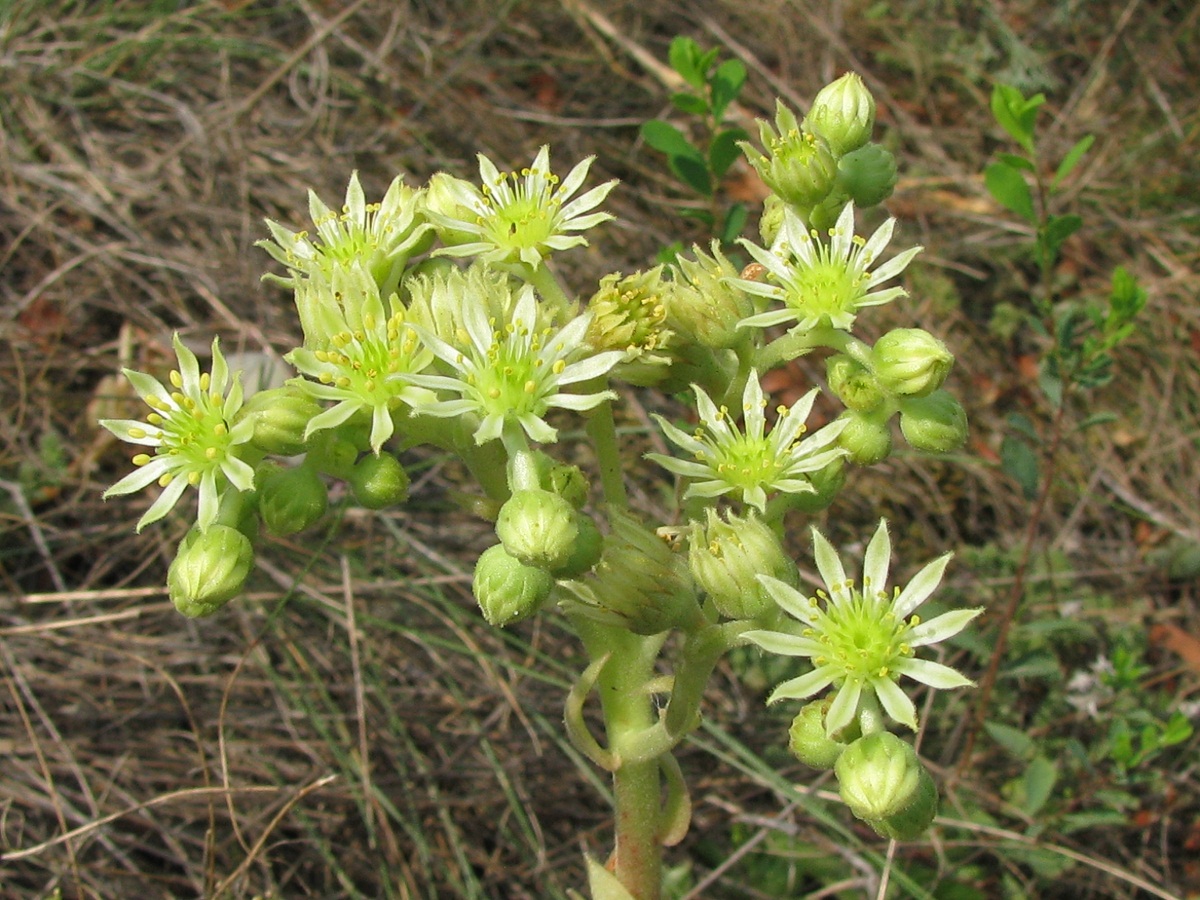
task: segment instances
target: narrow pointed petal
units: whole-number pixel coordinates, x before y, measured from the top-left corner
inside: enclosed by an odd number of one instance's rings
[[[914,647],[929,645],[940,642],[959,633],[965,626],[983,611],[980,607],[975,609],[954,610],[938,616],[913,628],[910,633],[909,644]]]
[[[816,565],[821,576],[832,595],[836,595],[844,590],[847,579],[842,563],[836,551],[830,543],[819,531],[814,528],[813,532],[814,553]]]
[[[826,718],[826,735],[833,735],[852,722],[856,714],[862,689],[862,683],[849,678],[839,689],[828,711]]]
[[[911,658],[899,662],[893,667],[895,671],[907,676],[919,682],[938,689],[949,689],[970,686],[975,683],[964,676],[956,670],[948,666],[929,660]]]
[[[863,593],[885,591],[891,552],[891,546],[885,520],[881,519],[878,527],[866,549],[863,567]]]
[[[889,677],[874,679],[873,686],[876,694],[886,713],[894,720],[916,731],[917,723],[915,706],[905,692]]]
[[[950,552],[929,563],[918,572],[903,590],[896,600],[894,610],[896,615],[901,618],[906,617],[926,600],[941,582],[945,570],[952,556]]]
[[[830,671],[824,667],[819,667],[811,672],[799,677],[784,682],[775,688],[768,698],[767,703],[771,704],[784,699],[807,699],[825,688],[832,683],[833,677]]]
[[[135,531],[140,532],[144,527],[157,521],[164,517],[174,506],[183,493],[187,486],[186,478],[178,477],[171,481],[139,521]]]

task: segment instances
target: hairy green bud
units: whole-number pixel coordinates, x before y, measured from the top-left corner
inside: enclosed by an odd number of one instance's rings
[[[834,767],[843,801],[858,818],[872,821],[894,816],[903,811],[917,798],[923,767],[911,745],[890,732],[874,732],[851,743],[839,756]]]
[[[858,73],[848,72],[819,91],[803,124],[810,131],[823,137],[835,155],[840,157],[861,147],[869,141],[874,127],[876,111],[875,100]]]
[[[254,428],[250,443],[265,453],[280,456],[292,456],[303,452],[306,444],[305,433],[308,423],[322,411],[321,405],[308,393],[296,384],[288,384],[283,386],[259,392],[253,395],[241,409],[239,418],[253,418]]]
[[[881,407],[886,395],[883,388],[873,372],[856,360],[845,354],[837,354],[828,358],[826,365],[827,381],[832,392],[849,409],[864,413],[869,413]]]
[[[646,635],[657,634],[681,624],[699,613],[694,588],[690,581],[685,558],[674,550],[660,537],[626,514],[614,511],[610,515],[611,531],[605,538],[602,556],[594,571],[596,580],[592,592],[598,605],[622,619],[634,633]]]
[[[954,357],[943,342],[922,329],[900,328],[885,333],[876,343],[870,356],[878,380],[889,392],[902,396],[924,397],[942,386],[954,362]]]
[[[576,520],[578,531],[571,554],[563,565],[553,568],[552,573],[556,578],[573,579],[581,577],[593,568],[600,559],[603,548],[603,536],[590,516],[578,514]]]
[[[922,766],[916,791],[904,809],[892,815],[879,819],[868,821],[878,834],[889,839],[900,840],[913,840],[918,838],[928,830],[938,812],[939,798],[937,787],[928,771]]]
[[[250,540],[238,530],[230,526],[215,524],[203,531],[194,526],[184,538],[168,571],[167,582],[170,599],[180,613],[192,618],[210,616],[242,592],[253,563],[254,553]]]
[[[380,509],[403,502],[407,498],[410,481],[408,474],[396,458],[384,452],[378,455],[368,454],[355,464],[350,476],[349,482],[356,500],[363,506],[369,509]]]
[[[887,419],[863,414],[850,410],[838,417],[849,420],[837,439],[838,446],[846,450],[850,461],[857,465],[868,466],[880,462],[890,454],[892,446],[892,435]]]
[[[933,453],[947,453],[959,449],[965,444],[968,433],[968,425],[965,411],[957,399],[947,391],[938,389],[927,396],[907,398],[900,402],[900,428],[907,442],[915,449]]]
[[[260,515],[268,530],[277,536],[286,536],[305,530],[320,520],[327,510],[328,496],[326,485],[316,471],[311,466],[285,467],[270,462],[262,464],[256,473],[257,497]]]
[[[795,115],[777,100],[775,130],[765,121],[759,120],[761,141],[767,154],[760,152],[746,141],[739,145],[766,185],[784,201],[806,211],[824,199],[833,186],[836,173],[835,157],[826,140],[819,135],[802,130]]]
[[[836,180],[838,192],[853,200],[857,207],[864,208],[880,204],[891,195],[898,180],[898,174],[894,155],[880,144],[870,143],[845,155],[838,160]]]
[[[714,349],[730,348],[745,338],[745,332],[738,332],[738,322],[758,312],[751,296],[730,284],[730,279],[739,278],[739,272],[720,251],[718,241],[712,241],[710,256],[702,252],[698,246],[693,246],[694,260],[681,255],[676,259],[680,274],[667,298],[667,323],[689,341]]]
[[[579,530],[577,513],[571,503],[556,493],[535,488],[516,491],[501,508],[496,522],[496,532],[507,552],[524,564],[550,570],[565,566],[574,552]]]
[[[832,769],[847,745],[828,736],[825,727],[825,718],[832,701],[831,697],[806,704],[794,718],[789,730],[789,750],[796,759],[811,767],[822,770]]]
[[[722,520],[714,509],[708,508],[706,525],[693,521],[690,534],[688,559],[690,571],[698,586],[705,590],[721,614],[732,619],[752,619],[774,609],[774,601],[755,576],[760,574],[767,575],[795,586],[798,582],[798,573],[795,565],[784,551],[775,533],[753,512],[743,517],[727,513],[727,520]]]
[[[484,551],[477,561],[473,579],[473,593],[485,618],[490,624],[503,627],[524,620],[537,612],[548,598],[554,585],[554,578],[544,570],[524,564],[507,553],[500,543]]]

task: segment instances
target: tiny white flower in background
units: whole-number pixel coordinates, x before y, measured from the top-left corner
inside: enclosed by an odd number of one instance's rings
[[[297,288],[298,301],[311,291],[320,294],[310,302],[320,326],[302,347],[289,352],[284,358],[312,380],[296,380],[310,396],[336,404],[308,421],[305,437],[319,430],[337,427],[359,413],[371,417],[370,446],[377,453],[394,432],[392,412],[403,405],[414,406],[431,399],[429,391],[412,386],[408,376],[427,367],[434,355],[422,347],[394,293],[386,307],[372,278],[358,265],[334,273],[328,286],[316,282]],[[314,334],[329,335],[322,339]]]
[[[465,235],[466,242],[439,249],[435,255],[476,256],[484,262],[499,263],[521,261],[536,269],[550,252],[588,244],[578,233],[614,218],[610,214],[593,211],[618,182],[611,180],[571,199],[583,184],[594,157],[588,157],[574,167],[562,182],[549,169],[549,146],[542,146],[531,166],[518,172],[502,173],[482,153],[478,156],[482,188],[456,178],[443,183],[455,210],[429,208],[429,218],[442,227]]]
[[[815,388],[789,408],[780,407],[774,427],[766,434],[765,401],[757,372],[751,372],[743,393],[743,429],[732,423],[727,409],[716,405],[702,388],[693,385],[701,422],[694,435],[690,435],[659,416],[655,416],[668,439],[694,458],[689,460],[658,454],[646,454],[668,470],[693,480],[685,496],[710,498],[728,494],[738,495],[743,502],[765,511],[768,491],[788,493],[812,493],[816,489],[803,473],[818,471],[846,454],[843,450],[831,446],[844,426],[844,421],[835,421],[805,439],[806,421],[818,392]]]
[[[591,409],[607,399],[616,399],[612,391],[577,394],[563,392],[562,388],[606,375],[623,357],[622,351],[591,352],[584,340],[590,318],[585,312],[558,330],[539,327],[535,292],[527,285],[519,293],[510,322],[489,319],[482,304],[464,305],[462,325],[467,338],[463,347],[455,347],[424,329],[417,329],[424,344],[456,374],[452,375],[415,374],[408,379],[413,385],[460,395],[456,398],[422,404],[417,412],[446,418],[472,413],[481,420],[473,435],[478,445],[502,436],[506,422],[515,422],[535,443],[555,442],[558,432],[542,418],[553,407],[582,411]]]
[[[904,589],[886,589],[892,547],[883,520],[866,548],[861,585],[848,578],[835,549],[821,533],[813,529],[815,561],[827,589],[810,598],[781,581],[761,575],[759,579],[785,613],[795,618],[803,626],[798,633],[751,631],[744,636],[768,652],[811,659],[813,670],[779,685],[767,701],[811,698],[832,685],[837,692],[824,721],[830,737],[855,720],[861,704],[873,694],[888,716],[916,731],[917,722],[914,704],[896,682],[903,676],[937,689],[969,686],[973,683],[951,667],[914,656],[916,648],[935,644],[960,632],[982,609],[952,610],[923,623],[914,611],[931,595],[940,582],[951,555],[945,555],[925,565]]]
[[[782,302],[785,306],[748,317],[740,323],[740,327],[766,327],[792,321],[799,330],[809,330],[823,324],[848,331],[854,323],[858,308],[884,304],[907,293],[900,287],[879,289],[882,283],[900,274],[922,248],[918,246],[902,252],[874,270],[869,271],[891,239],[896,220],[889,219],[866,241],[854,234],[854,203],[847,203],[826,241],[809,231],[802,219],[790,210],[785,211],[783,223],[771,250],[764,249],[744,239],[740,242],[755,260],[768,270],[770,283],[736,279],[731,282],[749,293]]]
[[[253,469],[237,455],[237,447],[250,440],[255,424],[248,418],[235,424],[234,419],[242,404],[243,394],[238,376],[232,378],[215,338],[212,345],[213,362],[210,373],[201,373],[196,355],[183,345],[176,333],[173,340],[179,368],[170,372],[170,389],[148,374],[125,369],[124,374],[151,410],[144,421],[124,419],[102,419],[100,424],[123,441],[154,449],[152,453],[140,453],[132,459],[138,468],[105,491],[104,497],[131,494],[156,482],[164,489],[137,524],[138,531],[168,514],[188,486],[199,489],[198,525],[204,531],[216,520],[221,490],[229,483],[242,492],[253,488]]]

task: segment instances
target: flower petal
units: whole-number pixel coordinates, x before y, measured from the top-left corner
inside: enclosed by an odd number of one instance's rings
[[[953,554],[947,553],[929,563],[918,572],[903,590],[895,601],[894,610],[897,617],[904,618],[923,603],[937,587]]]
[[[905,692],[889,677],[885,676],[873,680],[872,685],[879,700],[885,712],[894,720],[916,731],[917,723],[915,706]]]
[[[806,699],[814,695],[832,683],[834,675],[828,667],[821,666],[802,676],[784,682],[775,688],[768,698],[767,703],[771,704],[784,699]]]
[[[939,689],[947,689],[970,686],[975,683],[956,670],[948,666],[929,660],[910,658],[899,661],[893,666],[893,670],[926,685]]]

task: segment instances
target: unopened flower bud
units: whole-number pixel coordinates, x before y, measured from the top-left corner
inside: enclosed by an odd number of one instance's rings
[[[402,502],[407,498],[410,479],[400,462],[390,454],[382,453],[378,455],[368,454],[356,463],[350,476],[349,482],[356,500],[367,509],[382,509]]]
[[[253,562],[253,548],[248,538],[233,527],[215,524],[202,531],[196,526],[185,536],[168,571],[167,582],[170,597],[177,610],[188,617],[203,617],[211,615],[242,592]]]
[[[556,578],[573,579],[581,577],[593,568],[600,559],[603,548],[603,536],[593,520],[588,515],[578,514],[576,520],[578,531],[573,550],[565,563],[553,569],[552,573]]]
[[[834,395],[838,397],[847,408],[859,412],[868,413],[880,408],[885,398],[885,392],[873,372],[854,359],[844,354],[837,354],[828,358],[826,364],[827,382]]]
[[[966,441],[968,430],[966,413],[959,401],[947,391],[938,389],[927,396],[907,398],[900,402],[900,428],[906,440],[914,449],[934,453],[945,453],[954,451],[962,447]]]
[[[601,559],[595,568],[596,583],[592,593],[600,605],[625,621],[632,632],[645,635],[661,633],[699,614],[694,589],[690,582],[685,558],[671,549],[663,539],[625,514],[614,512],[610,514],[612,530],[605,538]]]
[[[774,601],[756,577],[762,573],[795,586],[799,582],[796,566],[784,551],[775,533],[753,513],[743,517],[729,513],[723,521],[714,509],[708,508],[706,525],[693,521],[690,534],[688,560],[690,571],[698,586],[705,590],[721,614],[732,619],[752,619],[774,608]]]
[[[253,418],[254,428],[251,443],[264,453],[281,456],[294,456],[304,451],[306,443],[304,435],[309,422],[322,411],[321,405],[309,394],[296,384],[289,384],[260,392],[253,395],[242,408],[238,418]]]
[[[797,492],[789,496],[789,506],[808,514],[814,514],[827,508],[833,501],[846,482],[846,468],[844,459],[838,458],[815,472],[805,473],[803,477],[815,488],[814,492]]]
[[[672,286],[662,279],[663,266],[658,267],[628,276],[613,273],[602,278],[598,290],[589,301],[588,307],[592,314],[586,336],[587,343],[598,352],[617,350],[624,352],[626,356],[614,371],[624,380],[640,386],[649,386],[659,383],[668,373],[671,357],[667,348],[673,333],[666,327],[666,295]]]
[[[806,210],[820,202],[833,186],[836,173],[835,157],[825,139],[819,135],[802,130],[793,113],[777,100],[777,107],[774,132],[767,122],[760,120],[760,139],[766,151],[766,156],[747,142],[740,143],[743,151],[766,185],[787,203]]]
[[[485,550],[476,563],[473,581],[473,593],[486,620],[494,626],[506,626],[528,618],[538,611],[549,596],[555,582],[550,574],[542,569],[526,565],[507,553],[500,543]]]
[[[922,765],[917,788],[907,805],[901,811],[881,819],[869,820],[869,824],[883,837],[896,840],[914,840],[924,834],[932,823],[938,812],[939,798],[937,787],[928,771]]]
[[[874,127],[876,110],[875,100],[858,73],[848,72],[819,91],[804,122],[807,129],[823,137],[834,154],[839,157],[861,147],[869,141]]]
[[[268,530],[277,536],[287,536],[306,529],[316,523],[326,513],[328,502],[327,488],[318,473],[311,466],[285,467],[272,463],[264,463],[256,473],[257,498],[261,517]]]
[[[846,744],[829,737],[825,727],[825,720],[832,698],[807,703],[794,718],[789,730],[789,751],[801,762],[811,767],[822,770],[832,769],[845,748]]]
[[[893,154],[879,144],[870,143],[840,158],[837,167],[836,184],[839,191],[849,197],[860,208],[875,206],[891,196],[898,178],[896,163]]]
[[[424,207],[433,225],[438,239],[448,246],[463,244],[476,239],[471,233],[445,225],[446,221],[473,221],[477,214],[470,208],[468,202],[474,191],[473,185],[445,172],[436,172],[429,180],[424,197]]]
[[[713,349],[730,348],[745,338],[745,331],[738,331],[738,322],[758,312],[751,296],[730,284],[730,279],[739,278],[739,272],[720,251],[718,241],[711,244],[711,257],[694,245],[694,260],[681,255],[677,259],[680,274],[666,298],[668,324],[685,339]]]
[[[924,330],[911,328],[899,328],[886,333],[876,343],[871,354],[871,361],[879,382],[891,393],[902,396],[924,397],[941,387],[954,362],[954,358],[944,343]]]
[[[589,493],[589,482],[587,477],[579,466],[560,462],[553,461],[542,480],[543,486],[566,500],[576,509],[582,508],[587,501]]]
[[[555,493],[537,488],[516,491],[501,507],[496,525],[496,532],[507,552],[526,565],[551,570],[566,565],[574,550],[579,527],[577,514],[571,503]]]
[[[323,430],[313,435],[307,454],[306,461],[321,471],[336,478],[346,479],[350,477],[360,452],[356,442],[342,435],[342,428]]]
[[[759,232],[763,246],[768,247],[772,246],[782,226],[787,205],[780,197],[771,193],[765,200],[759,224]]]
[[[842,799],[857,817],[869,821],[884,819],[902,812],[916,799],[923,767],[911,745],[891,732],[876,732],[853,741],[836,760],[835,770]]]
[[[839,417],[847,420],[847,424],[840,433],[837,440],[838,446],[847,451],[848,459],[856,465],[867,466],[880,462],[890,454],[892,446],[892,435],[887,420],[862,414],[851,410]]]

